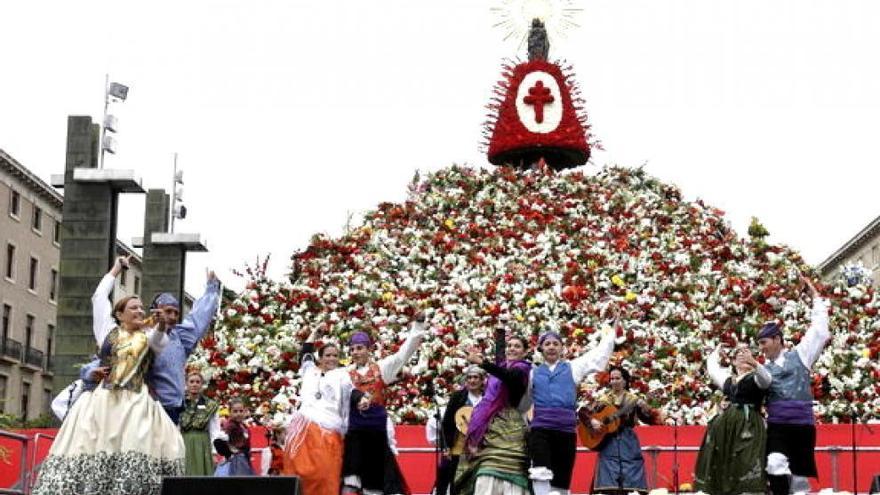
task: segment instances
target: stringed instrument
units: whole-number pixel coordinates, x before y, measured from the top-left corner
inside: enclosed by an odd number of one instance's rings
[[[450,451],[451,455],[461,455],[464,451],[464,447],[468,429],[468,427],[473,411],[473,406],[463,406],[457,410],[454,416],[455,424],[458,434],[456,435],[456,439]]]
[[[624,401],[624,404],[619,408],[613,405],[606,405],[597,411],[584,407],[580,408],[578,412],[578,418],[579,420],[577,428],[579,437],[582,445],[589,449],[594,450],[600,445],[607,435],[616,432],[620,427],[621,419],[631,413],[637,405],[637,401]],[[593,429],[590,424],[594,418],[601,423],[600,429]]]

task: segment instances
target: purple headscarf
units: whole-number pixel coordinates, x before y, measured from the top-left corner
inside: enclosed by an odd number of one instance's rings
[[[483,398],[474,409],[469,423],[466,443],[470,450],[476,450],[480,445],[488,429],[492,419],[503,409],[509,406],[516,407],[516,404],[509,404],[509,392],[500,379],[490,374]],[[528,361],[518,360],[516,361],[506,361],[499,366],[504,368],[520,370],[525,384],[528,382],[531,365]]]
[[[372,343],[370,336],[366,333],[362,331],[358,331],[351,335],[349,342],[349,345],[361,345],[369,347]]]
[[[538,340],[538,347],[540,348],[545,341],[549,339],[553,339],[559,341],[561,344],[562,342],[561,336],[557,332],[551,331],[547,331],[540,336]]]

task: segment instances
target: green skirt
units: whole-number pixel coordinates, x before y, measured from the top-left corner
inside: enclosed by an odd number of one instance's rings
[[[477,453],[469,458],[465,455],[461,456],[454,483],[460,495],[473,495],[476,479],[481,476],[490,476],[507,481],[526,490],[529,486],[527,474],[529,463],[526,438],[526,424],[521,413],[515,409],[509,407],[500,411],[492,420],[483,441],[483,445]]]
[[[755,409],[749,406],[731,405],[723,412],[712,419],[709,424],[698,455],[695,476],[695,489],[713,495],[731,495],[750,492],[766,493],[765,462],[766,428],[762,417]]]
[[[191,476],[212,476],[214,472],[214,463],[212,453],[212,446],[210,437],[207,431],[191,430],[182,433],[186,449],[185,464],[185,474]]]

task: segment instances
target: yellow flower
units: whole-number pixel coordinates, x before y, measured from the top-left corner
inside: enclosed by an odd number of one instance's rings
[[[392,292],[388,291],[389,292],[385,292],[382,296],[382,299],[386,302],[392,301],[394,299],[394,295]]]
[[[530,308],[538,304],[538,302],[535,298],[531,298],[527,301],[526,305]]]
[[[222,417],[228,417],[229,415],[229,409],[226,407],[221,407],[218,411],[218,415]]]
[[[525,320],[525,318],[520,314],[515,315],[515,317],[517,320],[521,322]]]
[[[871,355],[871,352],[869,348],[864,348],[861,353],[863,357],[869,359]]]
[[[445,226],[450,229],[454,229],[455,228],[455,224],[453,220],[450,218],[448,218],[444,223]]]
[[[625,296],[625,300],[628,302],[632,302],[636,300],[638,295],[628,290]]]
[[[625,283],[623,279],[618,275],[613,275],[611,279],[612,283],[617,286],[620,287],[624,287]]]
[[[578,337],[584,334],[584,330],[580,328],[575,328],[572,333],[572,337]]]

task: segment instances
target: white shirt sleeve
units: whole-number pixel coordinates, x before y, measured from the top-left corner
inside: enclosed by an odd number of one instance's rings
[[[593,373],[604,370],[613,352],[616,332],[612,327],[606,327],[602,332],[602,337],[598,344],[592,349],[579,357],[571,361],[571,368],[575,384],[579,384],[589,373]]]
[[[719,349],[717,348],[707,357],[707,370],[710,377],[713,382],[717,387],[722,388],[727,379],[731,376],[729,369],[721,367],[719,361]]]
[[[759,363],[755,371],[754,375],[754,380],[757,385],[760,389],[764,390],[768,389],[772,382],[772,376],[769,372],[765,366]]]
[[[217,439],[228,439],[228,438],[221,428],[220,423],[219,415],[215,413],[210,420],[208,425],[208,429],[209,437],[212,443],[212,452],[213,450],[213,441]]]
[[[830,337],[828,312],[829,306],[828,300],[823,298],[815,298],[811,314],[811,325],[795,349],[803,363],[809,370],[821,354],[825,344]]]
[[[98,345],[102,345],[106,336],[116,325],[112,312],[113,306],[109,299],[113,290],[115,279],[112,275],[108,274],[102,278],[92,297],[93,317],[93,332]]]
[[[425,334],[425,323],[414,322],[408,336],[398,352],[379,361],[378,365],[382,374],[382,379],[386,384],[390,384],[396,381],[398,373],[403,366],[413,355],[420,345]]]
[[[398,452],[396,439],[396,435],[394,423],[392,421],[390,416],[386,416],[386,426],[387,436],[389,448],[394,455],[397,456]]]
[[[169,339],[165,331],[160,331],[153,327],[154,328],[149,328],[145,331],[148,341],[149,348],[156,354],[160,354],[163,350],[169,341]]]

